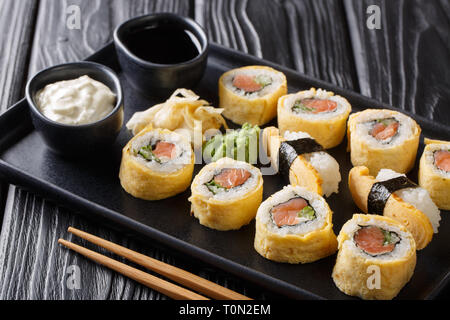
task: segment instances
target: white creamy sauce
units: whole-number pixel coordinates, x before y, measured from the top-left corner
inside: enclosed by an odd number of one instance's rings
[[[75,79],[55,82],[46,86],[36,94],[35,98],[37,106],[46,117],[56,122],[73,125],[79,125],[91,123],[105,118],[113,109],[115,105],[116,97],[114,93],[104,84],[85,75]]]

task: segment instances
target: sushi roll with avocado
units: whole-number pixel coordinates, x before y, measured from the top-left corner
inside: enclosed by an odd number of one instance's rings
[[[255,250],[262,256],[269,260],[294,264],[301,263],[309,263],[331,255],[337,250],[337,240],[332,228],[332,212],[324,199],[319,195],[302,187],[289,185],[271,196],[260,205],[256,218],[256,230],[254,244]]]
[[[122,159],[119,174],[120,182],[125,191],[137,198],[148,200],[157,200],[167,198],[175,195],[184,191],[189,187],[192,177],[194,166],[194,153],[188,140],[181,135],[166,129],[153,129],[149,127],[140,132],[132,139],[127,144],[122,151]]]
[[[426,190],[420,187],[408,179],[404,174],[400,174],[388,169],[381,169],[376,177],[371,176],[367,167],[360,166],[352,168],[349,174],[349,186],[353,199],[358,207],[366,213],[384,215],[400,222],[410,231],[416,241],[417,251],[425,248],[431,240],[434,233],[438,233],[439,222],[441,218],[439,209],[433,202]]]
[[[348,145],[353,166],[366,166],[372,175],[376,175],[380,169],[387,168],[402,173],[407,173],[413,168],[418,148],[421,129],[417,123],[411,118],[401,113],[395,111],[383,109],[369,109],[351,115],[348,121]]]
[[[404,226],[397,221],[387,217],[372,215],[354,214],[352,218],[344,224],[338,236],[339,249],[335,265],[332,274],[332,278],[338,289],[348,295],[355,296],[369,300],[389,300],[394,298],[412,277],[416,263],[416,246],[413,236]]]
[[[311,88],[310,90],[302,91],[296,93],[283,96],[278,101],[278,127],[282,135],[287,131],[294,132],[301,131],[309,134],[321,145],[326,149],[333,148],[341,143],[345,135],[346,122],[351,111],[351,106],[346,99],[331,92],[326,90]]]
[[[425,138],[425,148],[420,160],[418,180],[420,186],[428,191],[435,204],[441,209],[446,210],[450,210],[450,141],[443,141],[433,140]]]
[[[263,130],[263,140],[267,155],[270,157],[273,168],[282,174],[287,182],[292,185],[299,185],[304,187],[321,195],[328,197],[333,193],[338,193],[341,177],[338,162],[330,155],[324,151],[323,147],[314,140],[309,134],[302,132],[294,132],[286,131],[283,138],[279,134],[279,130],[274,127],[268,127]]]
[[[219,80],[219,107],[224,109],[223,115],[235,123],[241,125],[247,122],[253,125],[264,125],[276,116],[276,111],[278,98],[287,93],[287,81],[284,74],[272,68],[265,66],[248,66],[231,70],[223,74]]]
[[[263,192],[263,180],[262,175],[259,169],[245,162],[239,161],[229,158],[221,158],[217,162],[213,162],[203,167],[195,177],[191,186],[192,196],[188,199],[191,203],[191,211],[201,224],[210,228],[223,231],[238,229],[247,224],[254,219],[258,208],[262,200]]]

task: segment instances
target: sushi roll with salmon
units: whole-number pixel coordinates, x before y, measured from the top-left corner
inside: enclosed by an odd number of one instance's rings
[[[225,231],[238,229],[247,224],[254,219],[258,208],[262,200],[263,192],[263,180],[262,175],[259,169],[245,162],[239,161],[229,158],[222,158],[217,161],[204,166],[195,177],[191,186],[192,196],[188,199],[191,203],[191,213],[199,220],[200,224],[213,229]]]
[[[332,228],[332,212],[324,198],[317,194],[302,187],[289,185],[271,196],[260,205],[256,218],[256,230],[254,244],[255,250],[262,256],[269,260],[294,264],[301,263],[309,263],[331,255],[337,250],[337,240]]]
[[[372,175],[376,175],[380,169],[387,168],[402,173],[407,173],[413,168],[418,148],[421,129],[417,123],[411,118],[401,113],[395,111],[383,109],[369,109],[351,115],[348,121],[348,146],[351,156],[351,161],[354,166],[366,166]]]
[[[194,153],[188,140],[181,135],[166,129],[153,129],[149,127],[139,132],[133,139],[132,138],[122,150],[122,158],[119,175],[120,182],[125,191],[137,198],[148,200],[156,200],[168,198],[184,191],[189,187],[192,177],[194,166]]]
[[[450,141],[444,141],[432,140],[425,138],[425,144],[426,146],[420,160],[418,180],[420,186],[428,191],[435,204],[441,209],[446,210],[450,210]]]
[[[349,186],[352,197],[358,207],[366,213],[384,215],[400,222],[410,231],[416,241],[417,251],[425,248],[431,240],[434,233],[438,233],[439,222],[441,218],[439,209],[433,202],[428,192],[411,181],[404,174],[400,174],[388,169],[381,169],[376,177],[371,176],[367,167],[359,166],[351,169],[349,175]]]
[[[302,91],[296,93],[283,96],[278,101],[278,127],[282,135],[287,131],[295,132],[300,131],[308,133],[321,145],[326,149],[333,148],[341,143],[345,135],[346,122],[351,111],[351,105],[346,99],[331,92],[326,90],[311,88],[310,90]]]
[[[338,289],[348,295],[355,296],[369,300],[389,300],[394,298],[412,277],[416,263],[416,246],[413,236],[404,226],[397,221],[387,217],[372,215],[354,214],[351,220],[347,221],[342,228],[338,236],[339,249],[336,261],[332,274],[332,278]]]
[[[270,157],[273,168],[282,174],[287,182],[292,185],[299,185],[319,194],[328,197],[333,193],[338,193],[339,185],[341,178],[338,162],[332,156],[325,152],[323,147],[314,140],[309,134],[302,132],[292,132],[286,131],[283,138],[279,134],[279,130],[274,127],[266,127],[263,132],[263,146],[265,147],[267,155]]]
[[[249,123],[253,125],[262,125],[272,120],[276,115],[277,102],[279,98],[287,93],[287,81],[284,74],[272,68],[265,66],[248,66],[231,70],[223,74],[219,80],[219,107],[224,109],[223,115],[235,123],[241,125],[245,123]]]

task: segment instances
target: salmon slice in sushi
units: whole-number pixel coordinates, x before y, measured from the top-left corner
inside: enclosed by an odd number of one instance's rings
[[[287,82],[284,74],[272,68],[265,66],[248,66],[231,70],[223,74],[219,80],[219,107],[224,109],[223,115],[235,123],[242,125],[245,123],[249,123],[253,125],[264,125],[276,116],[276,111],[278,98],[287,93]]]
[[[443,141],[433,140],[425,138],[425,145],[426,145],[420,160],[419,171],[419,185],[428,191],[432,199],[440,209],[446,210],[450,210],[450,141]]]
[[[201,224],[210,228],[218,230],[231,230],[238,229],[247,224],[255,217],[258,207],[262,201],[263,181],[261,172],[255,167],[245,162],[237,161],[230,158],[222,158],[217,161],[204,166],[196,176],[193,181],[191,188],[192,196],[188,199],[191,203],[191,211]]]
[[[332,274],[333,280],[338,289],[348,295],[355,296],[365,299],[389,300],[394,298],[412,277],[416,263],[416,246],[413,236],[402,224],[395,220],[387,217],[372,215],[354,214],[351,220],[347,221],[342,228],[338,236],[339,250],[335,265]],[[373,275],[377,272],[376,279]]]
[[[380,169],[384,168],[391,169],[400,173],[407,173],[413,168],[417,152],[421,130],[418,124],[411,118],[401,113],[395,111],[384,109],[369,109],[351,115],[348,121],[348,137],[349,149],[353,166],[363,166],[367,167],[372,175],[376,175]]]
[[[382,228],[375,226],[366,226],[358,230],[354,235],[354,239],[356,246],[366,253],[372,256],[376,256],[392,252],[395,248],[396,244],[401,240],[396,232],[386,230]]]
[[[311,207],[306,200],[300,197],[298,197],[289,200],[272,208],[272,218],[275,223],[278,227],[296,225],[301,223],[302,219],[310,220],[315,218],[315,212]]]
[[[319,195],[302,187],[289,185],[271,196],[260,205],[256,218],[256,230],[254,244],[255,250],[264,257],[270,260],[295,264],[312,262],[333,254],[337,248],[337,240],[332,228],[332,212],[324,199]]]
[[[361,166],[350,169],[349,177],[349,187],[353,198],[357,206],[366,213],[383,215],[395,219],[404,225],[412,234],[416,242],[417,249],[420,250],[427,246],[432,239],[434,233],[438,233],[439,222],[441,218],[439,209],[433,202],[428,192],[411,181],[404,174],[400,174],[388,169],[381,169],[376,177],[370,176],[368,168]]]
[[[309,90],[301,91],[293,94],[289,94],[284,96],[279,99],[277,108],[278,116],[278,126],[282,136],[286,131],[295,132],[300,131],[305,132],[312,136],[316,141],[326,149],[335,147],[341,143],[345,135],[346,122],[351,111],[351,106],[346,99],[331,92],[321,89],[312,88]]]

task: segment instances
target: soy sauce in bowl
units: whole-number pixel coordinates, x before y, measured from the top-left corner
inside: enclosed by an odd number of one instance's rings
[[[168,97],[176,88],[192,88],[199,82],[203,75],[207,65],[208,43],[207,36],[203,28],[190,18],[168,13],[157,13],[134,18],[127,21],[118,26],[114,33],[114,42],[121,69],[127,80],[135,89],[148,96],[155,96]]]
[[[199,55],[201,50],[201,46],[199,41],[191,31],[172,25],[163,25],[137,30],[131,34],[123,41],[130,51],[143,60],[158,64],[176,64],[188,61],[193,59]]]

